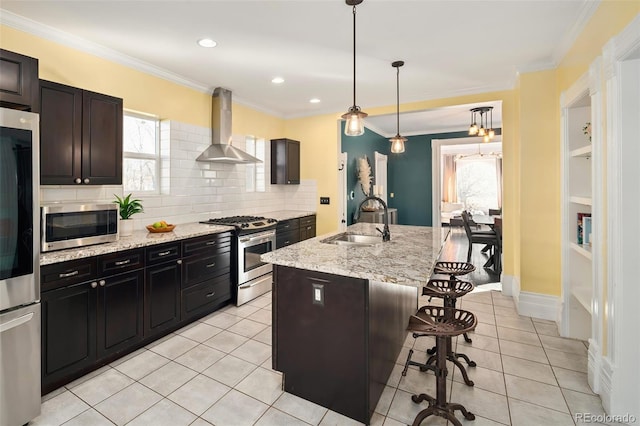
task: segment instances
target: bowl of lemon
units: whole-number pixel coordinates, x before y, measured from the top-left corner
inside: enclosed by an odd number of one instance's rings
[[[153,233],[172,232],[176,225],[170,224],[164,221],[159,221],[147,226],[146,227],[149,232]]]

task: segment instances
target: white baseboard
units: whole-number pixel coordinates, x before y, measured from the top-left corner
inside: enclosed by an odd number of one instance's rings
[[[600,346],[595,339],[589,338],[588,359],[588,383],[594,393],[600,394],[601,390],[602,377],[601,376],[601,366],[602,358]]]
[[[520,315],[553,321],[557,321],[558,314],[561,303],[560,297],[556,296],[520,291],[517,297],[515,297],[517,310]]]
[[[503,274],[501,277],[502,287],[502,294],[506,296],[517,298],[520,291],[519,277],[515,276],[507,275]]]
[[[602,357],[600,364],[600,369],[597,373],[599,374],[599,381],[600,385],[598,394],[600,395],[603,407],[606,413],[611,413],[612,403],[611,405],[612,391],[612,383],[613,367],[608,357]]]

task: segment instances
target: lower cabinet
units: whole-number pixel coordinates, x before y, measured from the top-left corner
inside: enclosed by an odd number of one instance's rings
[[[46,389],[48,385],[89,367],[96,362],[97,344],[97,321],[96,312],[97,298],[96,281],[77,284],[42,293],[41,301],[42,313],[42,382],[43,394],[54,388]]]
[[[45,394],[178,328],[227,304],[231,300],[230,251],[230,233],[222,233],[159,245],[43,266],[41,270],[42,296],[42,392]],[[185,263],[191,264],[191,274],[186,274]]]

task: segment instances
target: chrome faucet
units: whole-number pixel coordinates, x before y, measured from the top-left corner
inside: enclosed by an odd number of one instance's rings
[[[376,227],[376,230],[382,234],[382,239],[384,243],[390,241],[390,232],[388,224],[388,209],[386,203],[380,198],[372,195],[366,197],[359,205],[354,215],[354,222],[358,222],[359,217],[361,209],[365,202],[369,200],[375,200],[381,203],[384,209],[384,218],[383,216],[384,223],[383,231]]]

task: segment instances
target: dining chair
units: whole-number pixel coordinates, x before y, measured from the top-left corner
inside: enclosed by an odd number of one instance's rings
[[[489,245],[491,248],[491,252],[490,256],[494,256],[496,247],[499,247],[498,235],[492,230],[488,231],[472,231],[470,223],[470,215],[467,211],[463,211],[462,214],[463,224],[469,243],[467,262],[470,262],[472,252],[473,244],[478,244]]]

